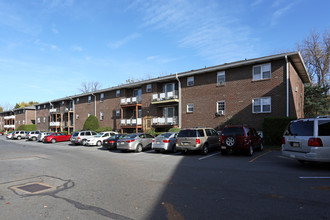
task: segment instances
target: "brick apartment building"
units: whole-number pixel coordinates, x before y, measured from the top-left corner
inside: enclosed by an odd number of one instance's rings
[[[10,130],[14,130],[20,126],[20,125],[35,124],[35,106],[28,106],[30,107],[25,107],[3,112],[0,113],[0,130],[8,131]]]
[[[36,120],[37,128],[41,130],[62,131],[70,131],[81,130],[85,121],[89,115],[95,115],[99,120],[101,127],[108,126],[121,132],[129,132],[146,131],[153,128],[157,131],[165,131],[172,127],[188,127],[205,126],[219,129],[228,123],[237,124],[247,124],[261,130],[264,117],[280,117],[291,116],[299,118],[304,118],[304,83],[310,83],[310,79],[301,56],[298,52],[287,53],[230,63],[146,80],[105,89],[90,93],[81,94],[47,102],[36,105]]]

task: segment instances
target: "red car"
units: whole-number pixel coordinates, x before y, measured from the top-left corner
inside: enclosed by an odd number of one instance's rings
[[[50,143],[54,143],[64,141],[69,141],[71,137],[71,135],[69,135],[62,133],[52,133],[51,135],[47,136],[44,138],[44,142]]]
[[[261,151],[263,150],[263,146],[262,139],[255,129],[253,128],[242,126],[236,126],[232,125],[230,126],[226,126],[222,131],[220,138],[220,146],[221,152],[224,156],[225,155],[229,152],[234,151],[241,151],[245,152],[248,156],[252,156],[254,151],[256,150]]]

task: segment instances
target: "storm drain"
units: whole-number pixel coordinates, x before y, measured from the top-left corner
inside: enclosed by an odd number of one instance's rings
[[[11,188],[16,188],[16,189],[24,191],[29,193],[33,193],[34,194],[44,192],[53,189],[53,187],[45,184],[43,183],[29,183],[24,185],[13,187]]]

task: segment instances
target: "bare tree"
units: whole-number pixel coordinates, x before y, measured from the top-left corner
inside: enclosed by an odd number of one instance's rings
[[[329,73],[330,59],[330,32],[326,29],[322,35],[317,32],[312,30],[309,36],[303,40],[300,44],[298,42],[298,49],[301,53],[311,77],[313,82],[320,86],[325,87],[329,84],[330,77]]]
[[[81,88],[78,89],[83,93],[94,92],[100,89],[101,88],[101,84],[99,82],[95,81],[92,81],[88,82],[82,82],[81,84]]]

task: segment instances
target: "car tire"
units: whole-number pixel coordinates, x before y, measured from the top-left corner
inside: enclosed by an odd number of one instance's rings
[[[246,156],[252,156],[254,152],[253,149],[252,145],[251,144],[247,150],[246,154],[248,155]]]
[[[32,137],[32,141],[36,141],[36,137]]]
[[[52,143],[56,143],[56,139],[52,139],[51,142]]]
[[[98,146],[101,146],[102,145],[101,141],[99,141],[95,144]]]
[[[227,155],[228,153],[228,151],[224,149],[222,149],[221,152],[222,155]]]
[[[201,152],[203,155],[207,155],[209,151],[208,144],[206,143],[205,142],[202,148]]]
[[[225,141],[225,145],[228,147],[235,147],[237,145],[237,141],[236,137],[232,136],[227,136],[229,137],[226,137]]]
[[[142,152],[143,147],[142,146],[141,144],[138,144],[136,148],[136,152],[139,152],[137,153]]]
[[[259,151],[263,151],[263,147],[264,148],[262,143],[261,143],[258,149]]]
[[[18,135],[17,140],[21,140],[21,136],[19,136]]]
[[[85,139],[81,141],[81,145],[85,146],[86,144],[86,140]]]
[[[172,149],[172,153],[176,153],[177,151],[176,145],[173,145]]]

